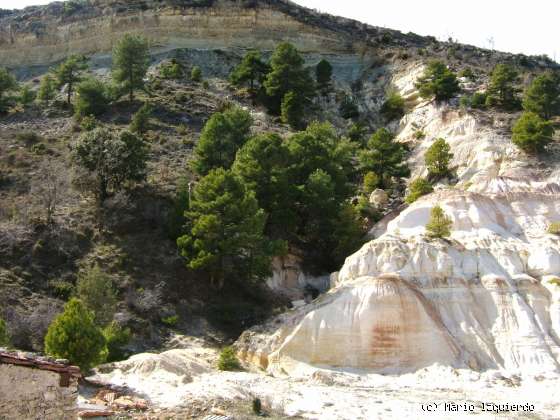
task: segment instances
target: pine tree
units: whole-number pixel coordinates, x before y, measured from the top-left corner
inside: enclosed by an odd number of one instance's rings
[[[524,112],[514,125],[512,139],[514,144],[526,152],[534,154],[542,153],[547,145],[552,142],[552,138],[554,131],[552,123],[544,120],[537,114],[529,112]]]
[[[417,81],[416,86],[420,94],[424,98],[429,98],[434,97],[437,101],[450,99],[460,92],[460,87],[456,76],[442,61],[431,61],[428,65],[423,75]]]
[[[67,84],[67,103],[70,104],[75,85],[81,82],[83,78],[82,74],[88,67],[85,57],[73,55],[66,59],[66,61],[59,65],[54,71],[57,82],[59,88]]]
[[[326,60],[322,59],[316,66],[316,76],[317,86],[319,90],[323,95],[327,94],[331,87],[333,70],[332,65]]]
[[[428,169],[429,176],[430,178],[439,179],[444,177],[450,173],[449,164],[453,157],[453,155],[450,151],[450,145],[443,139],[438,137],[425,153],[425,162]]]
[[[532,112],[547,120],[560,113],[560,76],[549,72],[536,77],[526,91],[523,101],[523,107],[525,111]]]
[[[359,158],[360,168],[365,172],[374,172],[379,178],[379,183],[381,188],[385,188],[389,187],[391,177],[407,177],[410,173],[406,163],[406,151],[403,145],[394,141],[394,135],[383,127],[375,132],[368,142],[367,148],[360,153]]]
[[[417,178],[410,183],[409,189],[409,193],[405,198],[406,203],[411,204],[419,198],[432,192],[433,192],[433,187],[427,179],[423,178]]]
[[[278,113],[280,110],[281,101],[287,93],[291,91],[295,93],[306,102],[314,95],[314,85],[313,81],[304,67],[304,60],[295,47],[289,43],[281,43],[275,50],[271,58],[270,64],[271,69],[266,78],[264,85],[267,94],[273,99],[271,111]]]
[[[282,100],[281,107],[281,119],[284,124],[289,124],[291,128],[296,129],[301,129],[303,125],[304,99],[300,97],[295,92],[291,91],[286,94]]]
[[[288,239],[287,233],[295,229],[296,217],[292,202],[293,194],[293,187],[291,183],[288,168],[290,161],[289,152],[281,137],[274,133],[258,134],[252,138],[239,150],[232,168],[233,172],[241,178],[248,188],[254,191],[260,207],[267,213],[267,223],[265,231],[270,237]]]
[[[248,139],[250,135],[250,129],[253,122],[252,118],[248,112],[237,107],[233,107],[223,112],[213,114],[204,127],[195,149],[195,158],[192,164],[195,170],[198,174],[203,176],[209,173],[212,169],[219,168],[229,169],[235,159],[236,154],[239,149]]]
[[[497,105],[507,110],[511,110],[519,108],[519,101],[517,94],[519,90],[516,85],[519,83],[519,74],[516,69],[509,65],[503,64],[497,64],[490,75],[490,80],[487,92],[488,96],[486,104],[492,106]]]
[[[230,171],[219,168],[211,171],[199,181],[194,190],[190,208],[187,212],[192,228],[187,234],[176,240],[181,253],[187,260],[188,268],[205,272],[209,275],[212,284],[220,289],[224,286],[226,279],[231,281],[250,282],[261,280],[269,274],[271,258],[276,246],[266,239],[263,233],[266,221],[266,214],[259,206],[253,191],[249,190],[240,178]]]
[[[134,92],[135,90],[144,88],[144,78],[147,72],[150,62],[149,47],[148,42],[144,37],[128,34],[126,34],[116,45],[113,50],[113,78],[124,90],[128,92],[130,102],[134,101]]]
[[[426,233],[428,237],[433,239],[438,238],[448,238],[451,234],[452,221],[444,212],[442,208],[438,204],[432,208],[429,221],[426,225]]]
[[[269,69],[268,65],[262,61],[260,52],[254,50],[248,52],[244,57],[240,64],[234,69],[230,75],[230,82],[236,86],[240,86],[246,83],[249,83],[250,92],[253,97],[255,96],[257,84],[262,84],[267,73],[268,73]]]
[[[79,299],[73,298],[65,305],[63,313],[56,317],[49,327],[45,339],[45,352],[49,355],[58,358],[67,359],[72,363],[78,365],[83,371],[87,371],[92,367],[104,361],[106,356],[106,344],[105,339],[100,329],[95,325],[92,314]]]
[[[388,93],[386,100],[382,106],[380,111],[383,116],[389,121],[401,118],[405,113],[405,101],[398,91],[393,90]]]

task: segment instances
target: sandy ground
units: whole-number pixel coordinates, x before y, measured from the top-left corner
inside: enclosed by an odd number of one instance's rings
[[[101,369],[92,379],[110,385],[123,386],[148,399],[153,407],[164,407],[168,413],[174,409],[179,413],[181,409],[197,402],[215,400],[250,401],[257,396],[265,406],[289,416],[323,420],[390,419],[520,419],[560,419],[560,378],[556,376],[525,377],[492,371],[482,373],[434,365],[411,374],[393,376],[315,369],[310,369],[300,378],[271,376],[261,372],[221,372],[214,370],[216,352],[196,345],[186,349],[177,349],[158,354],[142,354],[125,361]]]

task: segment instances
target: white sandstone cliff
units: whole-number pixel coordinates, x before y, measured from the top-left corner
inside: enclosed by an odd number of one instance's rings
[[[446,138],[454,154],[453,165],[459,181],[455,186],[438,185],[435,192],[420,199],[388,223],[382,223],[372,231],[376,238],[347,259],[333,283],[333,289],[313,304],[284,315],[267,326],[247,332],[237,343],[241,358],[275,373],[303,374],[313,366],[401,374],[435,364],[480,370],[497,369],[536,375],[560,373],[560,237],[546,233],[549,224],[560,220],[559,166],[554,151],[541,162],[520,153],[512,143],[503,116],[468,113],[446,105],[422,102],[414,98],[413,82],[422,67],[417,67],[393,82],[416,106],[402,121],[397,139],[412,146],[410,161],[413,177],[426,175],[423,154],[437,137]],[[453,221],[451,240],[428,241],[424,236],[424,227],[434,204],[440,204]],[[413,136],[415,130],[422,130],[426,138],[416,141]]]

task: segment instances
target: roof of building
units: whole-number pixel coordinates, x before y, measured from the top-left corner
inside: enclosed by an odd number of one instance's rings
[[[0,364],[7,364],[30,367],[42,370],[46,370],[64,374],[67,376],[81,377],[80,369],[79,367],[70,365],[67,361],[57,360],[51,358],[28,353],[0,351]]]

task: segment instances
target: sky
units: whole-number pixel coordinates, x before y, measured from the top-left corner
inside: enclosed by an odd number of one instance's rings
[[[450,37],[461,42],[487,48],[532,55],[546,54],[556,60],[560,60],[560,26],[557,21],[560,14],[560,0],[469,0],[465,1],[423,0],[294,0],[298,4],[325,12],[354,19],[374,25],[400,30],[406,33],[410,31],[423,35],[431,35],[441,40],[446,40]],[[52,0],[0,0],[0,8],[9,9],[48,3]]]

